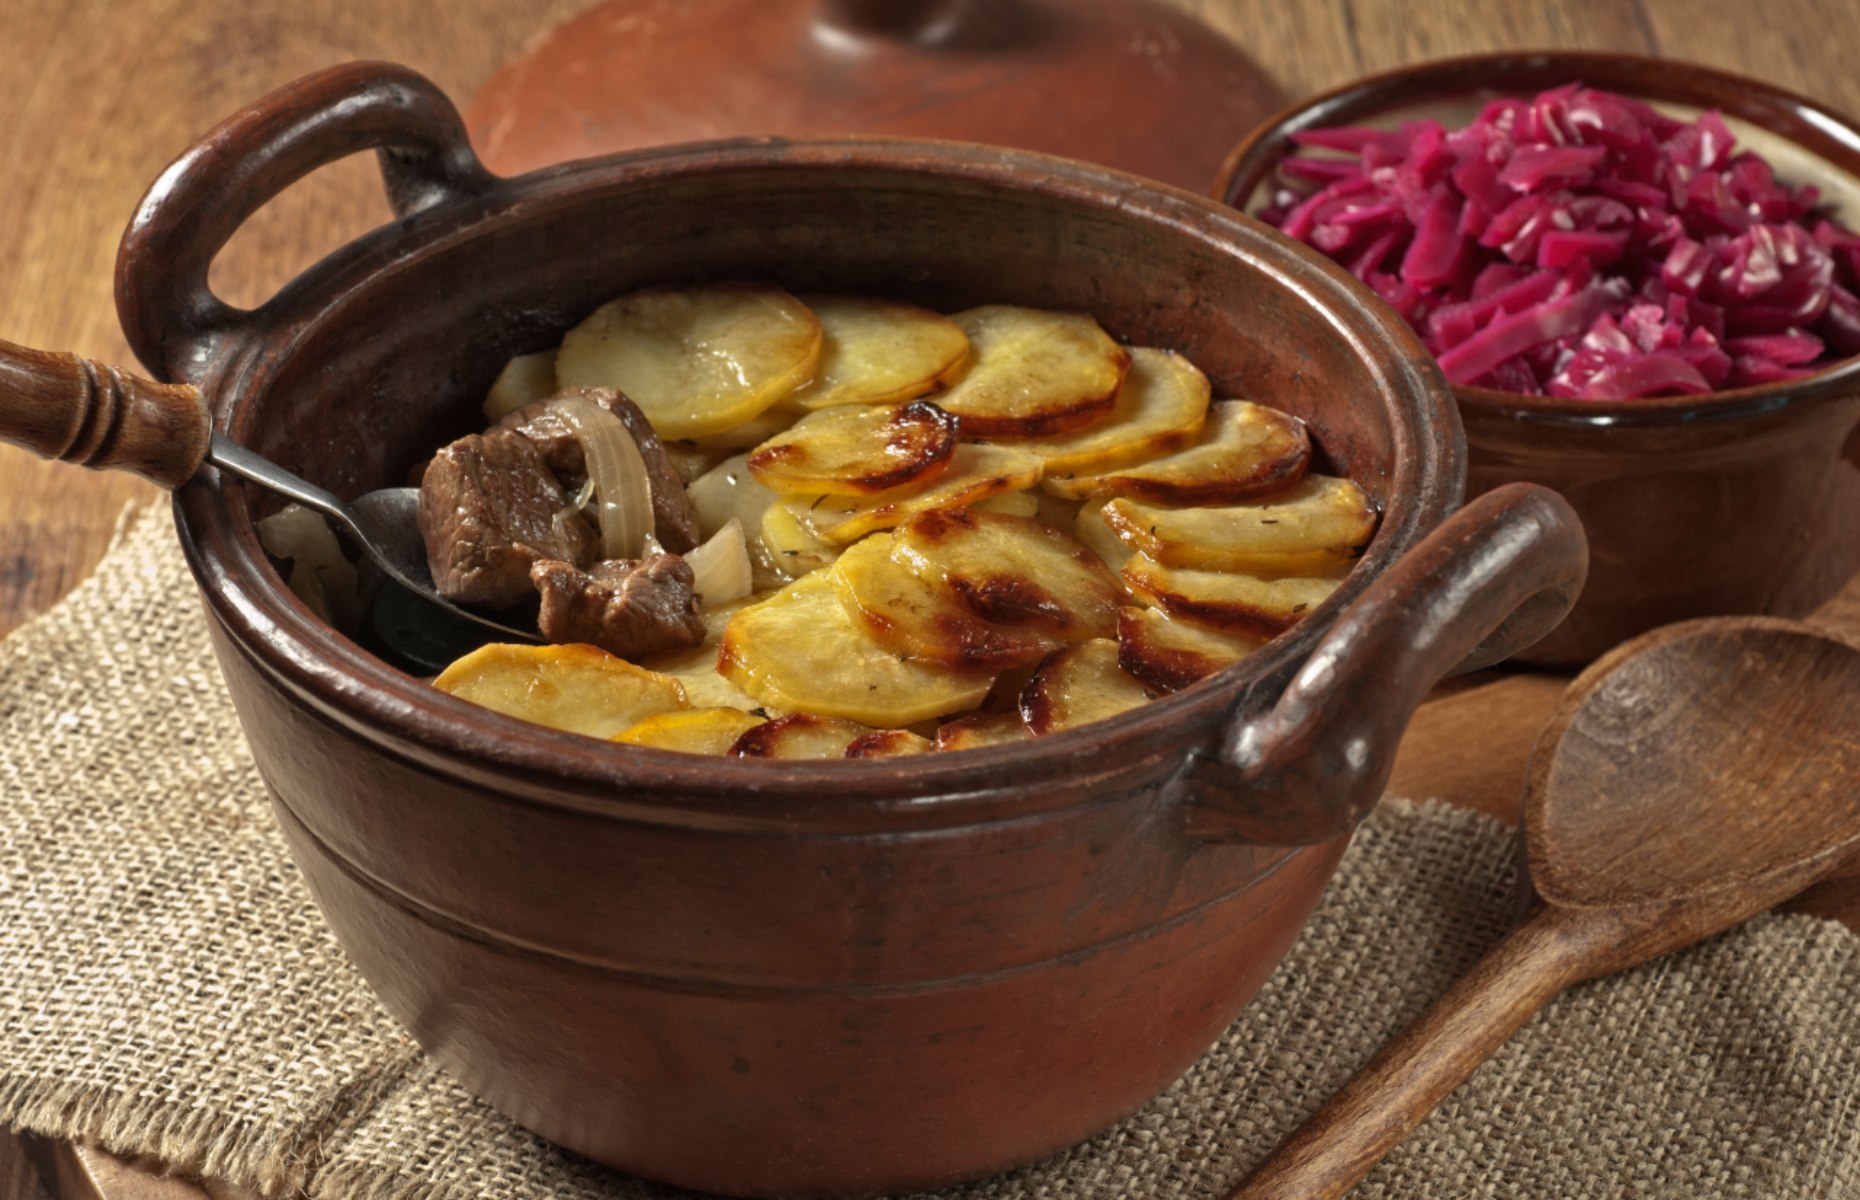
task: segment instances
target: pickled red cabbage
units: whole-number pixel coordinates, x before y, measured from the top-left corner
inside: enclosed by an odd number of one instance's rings
[[[1759,155],[1739,148],[1716,111],[1682,122],[1628,97],[1570,84],[1531,98],[1494,100],[1468,126],[1451,132],[1435,120],[1410,121],[1397,129],[1333,128],[1293,135],[1300,146],[1328,154],[1287,158],[1263,218],[1342,263],[1410,321],[1452,382],[1531,394],[1599,399],[1692,394],[1798,378],[1860,352],[1860,238],[1819,213],[1815,187],[1783,184]]]

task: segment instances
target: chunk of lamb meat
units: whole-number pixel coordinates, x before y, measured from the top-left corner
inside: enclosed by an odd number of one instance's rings
[[[448,599],[495,608],[511,607],[533,595],[530,566],[543,558],[577,564],[588,562],[597,542],[594,530],[581,514],[564,511],[570,503],[535,444],[517,432],[495,432],[468,435],[444,447],[433,458],[421,479],[418,522],[437,590]]]
[[[548,408],[552,400],[580,396],[591,400],[618,416],[638,447],[647,468],[654,518],[654,531],[663,547],[677,554],[696,547],[700,539],[699,518],[680,477],[647,417],[635,404],[616,390],[603,388],[566,389],[555,396],[509,413],[492,429],[517,431],[536,443],[550,469],[563,481],[585,479],[586,467],[583,449],[567,423]]]
[[[563,561],[538,561],[530,570],[530,579],[541,596],[539,627],[548,642],[590,643],[624,658],[636,658],[662,650],[691,647],[704,641],[705,632],[690,566],[678,555],[656,554],[641,560],[607,560],[583,571]]]

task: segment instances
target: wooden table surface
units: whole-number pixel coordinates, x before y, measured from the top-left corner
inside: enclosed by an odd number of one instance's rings
[[[0,62],[0,339],[131,364],[113,312],[111,281],[116,241],[143,189],[190,140],[244,103],[305,72],[350,58],[392,58],[426,73],[462,102],[526,39],[587,5],[588,0],[457,0],[438,8],[419,0],[300,0],[279,4],[208,0],[7,0],[7,52]],[[1239,42],[1293,98],[1368,73],[1431,57],[1523,46],[1634,51],[1690,59],[1765,78],[1851,111],[1860,111],[1860,79],[1851,66],[1860,42],[1860,0],[1436,0],[1175,0]],[[57,601],[94,565],[125,502],[153,498],[155,490],[128,477],[86,474],[0,446],[0,635]],[[1500,810],[1514,802],[1523,759],[1560,680],[1519,676],[1425,708],[1399,764],[1395,789]],[[254,304],[304,265],[387,216],[372,162],[361,157],[326,168],[276,201],[245,227],[213,266],[212,286],[232,304]],[[0,1200],[44,1200],[48,1193],[120,1200],[202,1200],[201,1189],[73,1147],[40,1146],[43,1181],[11,1138],[0,1137]],[[1853,587],[1824,614],[1837,625],[1860,633],[1860,588]],[[1850,890],[1836,888],[1820,898],[1821,910],[1849,917],[1860,908]],[[1487,744],[1476,760],[1460,753],[1470,736]]]

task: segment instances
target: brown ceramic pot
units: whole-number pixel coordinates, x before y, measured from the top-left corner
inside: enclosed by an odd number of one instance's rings
[[[1449,394],[1413,338],[1321,258],[1206,200],[1065,160],[949,143],[745,141],[666,149],[499,180],[482,172],[444,96],[404,69],[363,63],[329,71],[268,97],[209,134],[160,178],[125,235],[118,301],[134,349],[159,374],[201,382],[232,437],[345,495],[399,479],[411,461],[473,424],[482,391],[507,356],[544,346],[605,298],[639,285],[762,276],[805,289],[865,289],[948,308],[995,300],[1092,310],[1117,337],[1180,349],[1208,370],[1221,393],[1264,398],[1306,417],[1325,453],[1383,504],[1382,527],[1354,574],[1303,625],[1238,668],[1120,718],[1019,746],[909,759],[820,763],[719,760],[603,743],[517,722],[427,688],[318,623],[283,587],[252,532],[259,496],[209,471],[180,491],[176,511],[227,682],[294,853],[337,934],[385,1003],[465,1085],[532,1129],[606,1164],[696,1188],[735,1193],[864,1192],[928,1186],[1029,1161],[1084,1137],[1142,1104],[1185,1069],[1247,1002],[1297,934],[1359,818],[1378,796],[1404,722],[1431,682],[1468,656],[1488,658],[1540,633],[1565,610],[1584,570],[1581,534],[1565,505],[1542,489],[1515,488],[1460,513],[1460,438]],[[376,148],[399,219],[317,264],[256,311],[228,309],[205,286],[212,253],[268,197],[325,161]]]
[[[1669,622],[1720,614],[1804,615],[1839,590],[1860,564],[1860,360],[1851,360],[1804,379],[1695,397],[1600,401],[1531,397],[1474,387],[1455,388],[1469,449],[1469,493],[1475,495],[1518,479],[1544,483],[1566,496],[1582,518],[1591,546],[1591,576],[1571,617],[1519,659],[1546,665],[1582,664],[1634,635]],[[1292,134],[1317,127],[1389,123],[1425,116],[1464,121],[1497,95],[1525,95],[1574,81],[1694,112],[1712,107],[1723,113],[1741,142],[1766,155],[1788,181],[1816,184],[1849,226],[1860,227],[1860,131],[1850,119],[1810,100],[1757,81],[1686,63],[1622,55],[1567,52],[1513,52],[1434,62],[1378,75],[1315,97],[1266,122],[1235,149],[1215,186],[1215,197],[1249,212],[1263,205],[1276,163],[1293,151]]]

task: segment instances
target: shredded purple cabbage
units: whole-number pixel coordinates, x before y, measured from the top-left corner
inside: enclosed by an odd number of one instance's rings
[[[1293,140],[1329,156],[1289,158],[1279,168],[1280,187],[1261,217],[1342,263],[1413,324],[1451,382],[1531,394],[1597,399],[1693,394],[1798,378],[1860,352],[1860,238],[1817,212],[1817,190],[1780,183],[1764,159],[1739,149],[1716,111],[1688,123],[1666,117],[1638,100],[1571,84],[1525,99],[1494,100],[1468,127],[1453,131],[1430,119],[1392,129],[1338,128],[1301,132]]]

